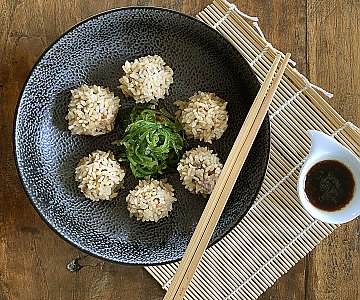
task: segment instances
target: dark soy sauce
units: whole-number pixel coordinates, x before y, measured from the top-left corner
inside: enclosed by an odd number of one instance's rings
[[[336,211],[346,206],[350,201],[354,194],[355,181],[351,172],[345,165],[335,160],[324,160],[314,165],[307,173],[305,181],[305,191],[310,202],[316,207],[322,210],[329,211]]]

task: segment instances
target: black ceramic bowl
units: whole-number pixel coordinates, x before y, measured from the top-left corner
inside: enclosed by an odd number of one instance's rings
[[[113,202],[92,202],[82,195],[74,179],[74,170],[80,159],[97,149],[119,151],[110,143],[118,138],[118,130],[106,135],[95,137],[70,135],[65,118],[70,97],[70,90],[84,83],[107,86],[120,97],[122,106],[117,121],[117,128],[133,104],[133,100],[125,98],[118,88],[123,62],[147,55],[159,54],[174,71],[174,82],[171,86],[169,96],[159,102],[173,113],[176,109],[172,102],[178,99],[186,99],[197,91],[213,92],[228,102],[229,126],[224,135],[210,146],[224,163],[259,88],[258,81],[244,58],[219,33],[192,17],[166,9],[138,7],[114,10],[97,15],[78,24],[63,35],[46,51],[36,64],[28,78],[19,101],[15,121],[15,154],[19,173],[25,189],[32,203],[42,218],[63,238],[87,253],[115,262],[144,265],[159,264],[179,260],[182,256],[206,204],[206,199],[189,193],[180,183],[178,173],[170,174],[167,179],[174,187],[177,200],[169,217],[154,223],[142,223],[130,217],[126,207],[125,196],[138,182],[128,173],[125,180],[125,188]],[[222,238],[247,212],[254,200],[261,185],[267,166],[270,138],[269,121],[266,117],[211,240],[211,244]]]

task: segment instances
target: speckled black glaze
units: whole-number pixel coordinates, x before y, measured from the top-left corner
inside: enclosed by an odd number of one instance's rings
[[[122,76],[122,66],[126,60],[132,60],[140,56],[159,54],[174,71],[174,82],[171,86],[169,96],[160,103],[173,113],[177,109],[172,103],[178,99],[186,99],[197,91],[215,92],[220,97],[228,101],[229,127],[221,139],[209,146],[219,154],[220,159],[224,163],[240,128],[259,88],[257,80],[245,60],[220,34],[194,18],[170,10],[151,8],[128,8],[106,12],[91,18],[74,27],[52,45],[35,66],[28,79],[19,102],[15,122],[15,154],[20,177],[32,203],[44,220],[61,236],[84,251],[108,260],[123,263],[147,265],[164,263],[181,259],[206,203],[205,199],[190,194],[181,184],[177,174],[168,175],[168,179],[175,189],[176,202],[169,218],[162,219],[157,223],[141,223],[129,217],[125,200],[127,194],[137,183],[128,172],[125,181],[126,187],[113,202],[92,202],[82,195],[74,179],[74,169],[82,157],[97,149],[118,151],[111,143],[118,137],[117,130],[110,134],[96,137],[74,136],[67,130],[66,114],[71,89],[85,83],[109,86],[121,99],[122,108],[117,119],[117,129],[134,102],[130,99],[126,99],[118,88],[118,78]],[[266,117],[212,238],[212,244],[225,235],[245,214],[254,200],[264,177],[268,159],[270,136],[269,121]]]

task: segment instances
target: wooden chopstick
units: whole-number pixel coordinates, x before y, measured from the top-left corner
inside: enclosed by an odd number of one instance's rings
[[[282,56],[277,55],[272,66],[251,107],[243,125],[232,148],[221,173],[193,235],[178,269],[166,294],[163,300],[182,300],[205,250],[223,210],[234,185],[248,154],[264,118],[290,58],[289,52],[285,57],[279,70],[271,86],[271,83]]]

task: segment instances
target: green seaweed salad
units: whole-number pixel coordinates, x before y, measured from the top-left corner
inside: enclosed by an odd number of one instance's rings
[[[154,105],[134,106],[121,134],[121,138],[120,145],[121,149],[120,160],[129,162],[132,173],[137,178],[158,174],[162,174],[174,170],[183,154],[184,149],[187,145],[182,126],[169,112],[162,108],[156,109]]]

